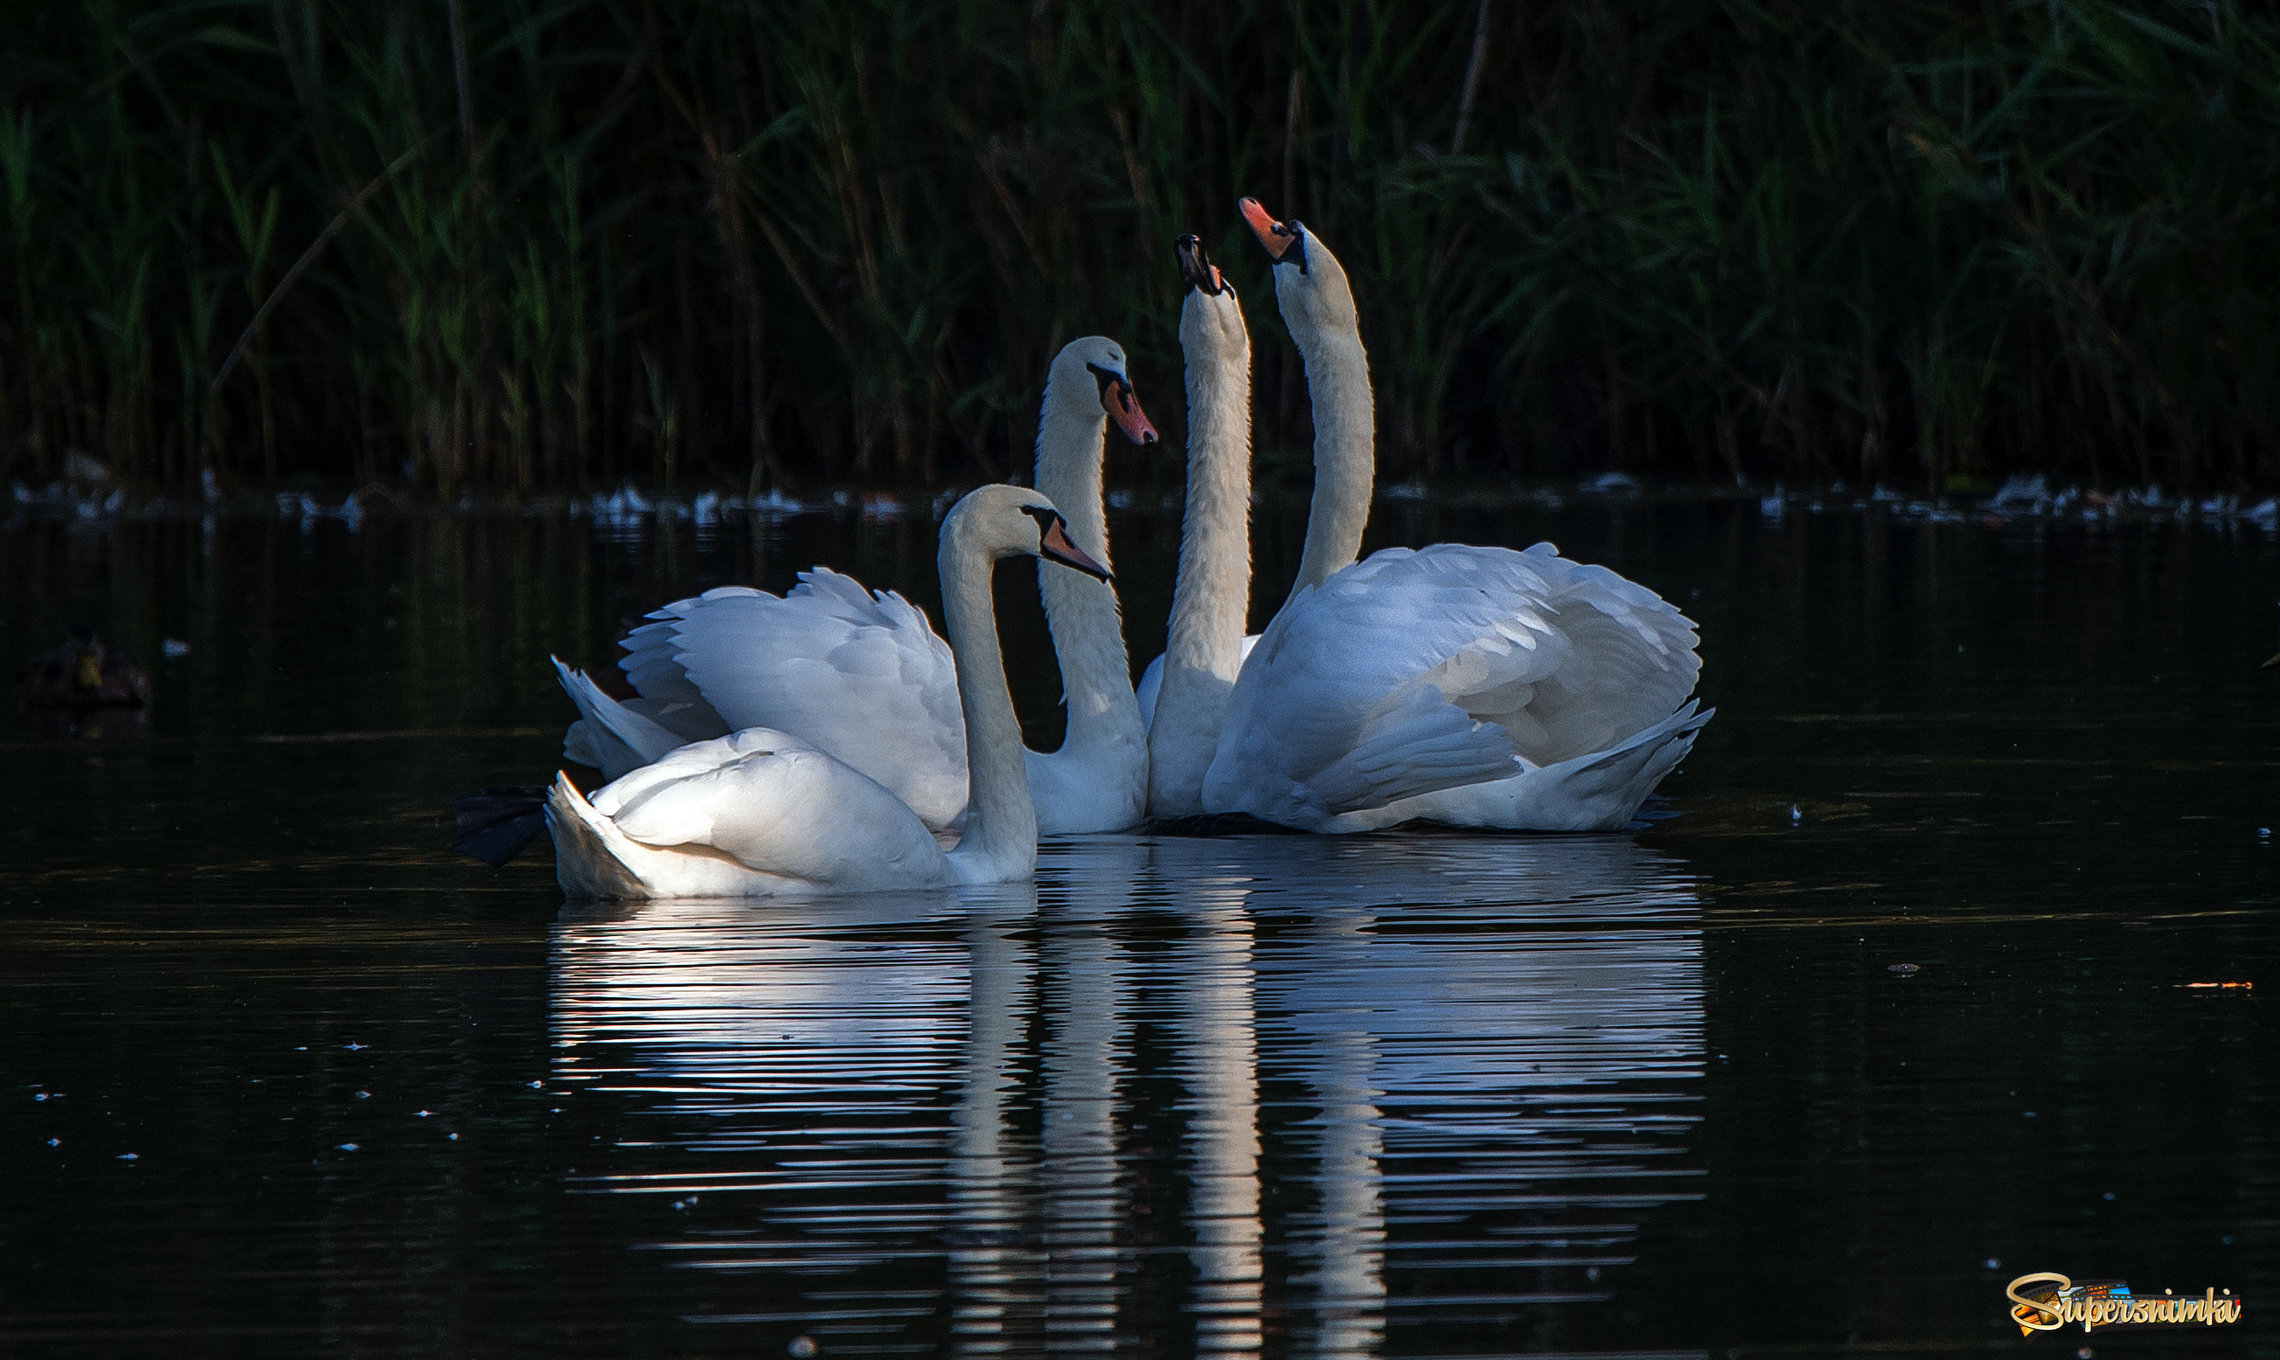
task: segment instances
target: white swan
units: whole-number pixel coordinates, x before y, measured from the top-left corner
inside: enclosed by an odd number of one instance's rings
[[[562,775],[549,794],[547,816],[556,842],[558,881],[572,895],[627,898],[719,897],[905,889],[1027,880],[1034,872],[1037,828],[996,626],[990,580],[995,561],[1024,552],[1106,579],[1108,571],[1068,540],[1065,521],[1046,496],[1023,488],[989,485],[961,499],[944,522],[938,559],[968,749],[970,798],[964,834],[947,853],[912,808],[853,767],[790,735],[760,727],[686,746],[603,787],[589,801]]]
[[[933,829],[954,827],[966,806],[965,740],[950,653],[918,610],[894,592],[870,592],[848,577],[818,566],[782,597],[746,587],[724,587],[664,607],[628,636],[622,666],[642,698],[621,704],[557,661],[561,681],[584,717],[565,737],[565,755],[615,777],[682,744],[755,725],[792,733],[887,787]],[[1141,820],[1146,790],[1147,737],[1133,693],[1116,595],[1106,583],[1047,568],[1039,576],[1067,702],[1066,739],[1057,752],[1028,754],[1027,769],[1041,830],[1049,834],[1117,830]],[[1108,564],[1102,473],[1105,421],[1111,418],[1134,443],[1153,444],[1158,436],[1135,399],[1122,349],[1106,337],[1086,337],[1063,347],[1048,373],[1037,443],[1036,488],[1063,509],[1072,543]]]
[[[1246,221],[1280,267],[1272,270],[1279,308],[1304,363],[1313,423],[1315,480],[1301,560],[1289,599],[1356,561],[1370,505],[1374,476],[1374,401],[1355,307],[1343,267],[1326,248],[1309,249],[1300,223],[1278,224],[1251,198],[1239,203]],[[1200,446],[1191,419],[1189,497],[1183,534],[1180,580],[1197,584],[1189,599],[1194,668],[1220,664],[1219,621],[1230,597],[1235,600],[1236,668],[1246,664],[1261,635],[1242,635],[1250,571],[1246,520],[1230,526],[1222,507],[1237,499],[1248,509],[1249,346],[1231,290],[1208,294],[1190,277],[1181,330],[1191,409],[1206,408],[1218,446]],[[1152,772],[1150,815],[1178,816],[1200,811],[1202,773],[1178,764],[1159,801]],[[1155,750],[1154,728],[1164,667],[1181,632],[1182,598],[1176,591],[1166,655],[1149,663],[1136,688],[1136,701]],[[1241,339],[1240,371],[1224,332],[1197,335],[1202,347],[1190,346],[1188,316],[1199,294],[1225,299],[1207,313],[1231,315]],[[1216,744],[1226,705],[1221,701],[1183,721],[1180,745],[1199,733]],[[1225,288],[1219,270],[1201,260],[1214,287]],[[1191,552],[1214,554],[1210,561],[1191,561]],[[1228,544],[1241,542],[1240,562]],[[1183,276],[1191,265],[1182,252]]]
[[[1148,667],[1139,701],[1148,724],[1149,767],[1147,811],[1154,818],[1202,814],[1202,784],[1216,750],[1225,711],[1249,647],[1244,637],[1251,566],[1248,541],[1250,478],[1250,344],[1238,300],[1193,234],[1175,243],[1187,291],[1179,321],[1188,395],[1188,474],[1180,555],[1165,653]]]
[[[1660,597],[1607,569],[1568,562],[1548,543],[1524,551],[1441,543],[1420,551],[1389,548],[1356,563],[1375,468],[1368,371],[1349,285],[1336,257],[1298,222],[1277,222],[1253,198],[1240,211],[1272,257],[1279,308],[1304,358],[1316,425],[1316,487],[1298,581],[1241,670],[1204,785],[1203,805],[1325,833],[1365,830],[1417,819],[1510,830],[1618,830],[1687,750],[1710,715],[1688,700],[1700,667],[1693,624]]]

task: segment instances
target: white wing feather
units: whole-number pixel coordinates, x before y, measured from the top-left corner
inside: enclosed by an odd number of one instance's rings
[[[1292,601],[1275,619],[1240,678],[1205,790],[1208,805],[1308,827],[1410,798],[1511,776],[1515,763],[1550,766],[1607,749],[1667,719],[1692,690],[1699,666],[1692,623],[1652,592],[1604,568],[1568,562],[1546,543],[1523,552],[1443,543],[1422,550],[1384,549]]]
[[[869,592],[851,579],[819,566],[783,597],[744,587],[723,587],[665,607],[627,638],[628,655],[620,664],[645,698],[664,704],[701,705],[728,729],[763,727],[794,734],[889,789],[933,828],[949,826],[962,814],[967,798],[964,732],[951,653],[918,609],[894,592]]]
[[[550,821],[557,833],[558,876],[569,891],[604,896],[768,895],[785,892],[869,891],[944,885],[951,881],[950,864],[931,833],[899,798],[867,777],[791,735],[755,727],[724,738],[686,745],[596,791],[589,802],[561,779],[550,797]]]
[[[601,769],[606,779],[614,780],[684,744],[689,739],[663,726],[603,692],[584,672],[569,668],[557,658],[552,658],[559,682],[583,716],[564,735],[565,758]]]

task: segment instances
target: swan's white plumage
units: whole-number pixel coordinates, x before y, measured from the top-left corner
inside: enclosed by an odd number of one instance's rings
[[[1688,702],[1699,668],[1693,624],[1656,594],[1604,568],[1568,562],[1546,543],[1523,552],[1449,544],[1383,551],[1356,563],[1375,463],[1368,366],[1345,273],[1329,249],[1297,222],[1279,223],[1248,198],[1239,207],[1275,264],[1278,307],[1303,358],[1316,427],[1316,485],[1304,555],[1291,595],[1242,667],[1204,787],[1205,806],[1325,832],[1365,830],[1416,818],[1509,829],[1600,830],[1620,828],[1688,748],[1708,715]]]
[[[686,744],[689,738],[671,730],[600,690],[588,676],[565,665],[557,658],[551,658],[560,684],[583,715],[565,734],[564,757],[602,770],[611,781]]]
[[[882,783],[937,831],[959,825],[967,804],[966,738],[951,653],[921,611],[895,592],[870,592],[852,578],[818,567],[782,597],[747,587],[721,587],[659,609],[625,639],[621,666],[642,698],[620,702],[564,684],[586,717],[565,735],[565,756],[583,763],[627,757],[631,749],[607,739],[588,704],[618,705],[691,742],[755,724],[795,734]],[[1040,828],[1048,834],[1116,830],[1140,821],[1146,790],[1146,737],[1134,702],[1114,591],[1104,583],[1049,565],[1040,583],[1070,700],[1066,741],[1058,751],[1024,755]],[[1049,373],[1038,439],[1038,488],[1064,508],[1070,540],[1108,565],[1100,472],[1107,415],[1097,373],[1124,374],[1126,359],[1114,341],[1089,336],[1064,346]],[[1147,423],[1126,390],[1120,425],[1143,429]],[[625,771],[605,762],[597,765],[612,778]]]
[[[1491,821],[1495,801],[1434,802],[1454,790],[1631,749],[1632,738],[1669,724],[1693,687],[1699,666],[1692,623],[1652,592],[1602,567],[1568,562],[1546,543],[1523,552],[1443,543],[1422,550],[1384,549],[1291,601],[1270,625],[1238,681],[1221,743],[1206,782],[1206,805],[1310,829],[1344,831],[1418,817],[1545,829],[1605,829],[1627,822],[1652,781],[1625,807],[1592,806],[1586,827]],[[1697,722],[1664,733],[1665,743],[1690,739]],[[1580,818],[1556,807],[1546,816],[1563,824]]]
[[[965,737],[951,652],[920,610],[894,591],[870,592],[850,578],[818,566],[782,597],[747,587],[723,587],[666,606],[627,638],[626,670],[646,695],[686,686],[730,728],[765,727],[796,734],[885,786],[931,827],[951,826],[966,807]]]
[[[607,851],[598,857],[557,847],[564,887],[582,894],[621,897],[743,896],[900,889],[946,885],[953,880],[945,858],[929,830],[892,793],[840,761],[782,732],[758,728],[682,747],[598,790],[590,801],[561,779],[550,795],[549,814],[557,835]]]
[[[1147,665],[1135,690],[1136,700],[1140,709],[1144,725],[1153,726],[1154,712],[1160,692],[1163,675],[1164,657],[1160,654]],[[1242,637],[1239,644],[1238,668],[1248,659],[1262,635],[1253,634]]]
[[[1617,830],[1627,826],[1648,794],[1691,750],[1699,729],[1714,715],[1690,700],[1662,721],[1626,739],[1611,749],[1586,753],[1549,766],[1537,766],[1515,756],[1507,776],[1444,790],[1329,819],[1320,829],[1335,832],[1368,831],[1415,820],[1481,828],[1576,832]]]
[[[985,487],[964,498],[944,522],[940,562],[947,627],[963,651],[953,657],[963,728],[972,738],[966,831],[947,853],[911,806],[850,763],[793,734],[759,726],[679,747],[611,782],[588,799],[559,777],[547,802],[561,884],[574,894],[620,897],[757,896],[785,893],[873,891],[1022,880],[1034,870],[1037,829],[991,601],[991,565],[1013,553],[1045,554],[1094,570],[1095,565],[1072,553],[1048,498],[1019,487]],[[598,710],[589,733],[641,732]]]
[[[1249,598],[1250,424],[1250,343],[1238,299],[1194,237],[1184,237],[1176,245],[1187,290],[1179,328],[1189,400],[1186,493],[1179,560],[1163,657],[1152,669],[1155,679],[1145,717],[1148,751],[1147,812],[1154,817],[1188,817],[1203,812],[1202,790],[1246,649],[1241,645]]]

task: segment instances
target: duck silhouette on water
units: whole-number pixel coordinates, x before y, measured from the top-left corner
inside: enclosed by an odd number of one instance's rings
[[[25,710],[80,711],[95,709],[144,709],[150,703],[151,687],[149,675],[122,653],[105,645],[92,627],[77,624],[62,647],[34,658],[18,676],[17,697]]]

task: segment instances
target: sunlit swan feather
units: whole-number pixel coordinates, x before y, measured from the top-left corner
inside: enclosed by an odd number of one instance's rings
[[[1025,553],[1105,578],[1107,570],[1069,541],[1064,521],[1047,497],[1023,488],[996,486],[979,489],[961,501],[944,521],[939,559],[944,603],[969,751],[969,802],[965,828],[955,847],[945,852],[917,813],[885,787],[849,764],[790,734],[759,727],[680,747],[585,797],[561,775],[549,795],[548,822],[557,846],[558,878],[567,892],[582,896],[657,898],[875,891],[1025,880],[1034,872],[1037,828],[994,616],[990,579],[995,560]]]

